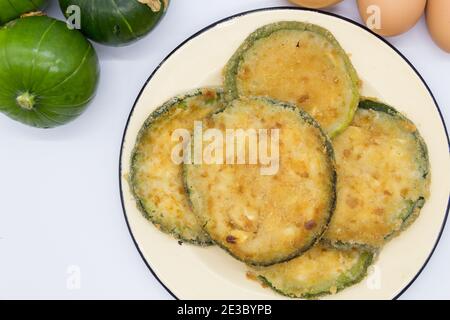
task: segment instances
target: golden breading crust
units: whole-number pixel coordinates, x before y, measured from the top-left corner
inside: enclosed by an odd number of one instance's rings
[[[138,205],[145,216],[149,219],[160,229],[183,241],[200,245],[210,245],[211,241],[202,229],[190,207],[184,189],[182,175],[182,165],[174,163],[171,157],[173,149],[178,142],[172,142],[172,133],[177,129],[186,129],[191,131],[194,126],[194,121],[199,120],[224,107],[222,103],[222,91],[217,89],[200,89],[186,95],[174,98],[152,113],[145,123],[138,136],[132,158],[130,184]]]
[[[238,259],[253,265],[270,265],[294,258],[310,248],[324,232],[335,206],[335,172],[333,151],[329,141],[316,122],[308,115],[294,106],[265,98],[245,98],[235,101],[224,110],[215,114],[206,121],[205,128],[215,128],[224,133],[226,129],[279,129],[279,169],[275,175],[261,175],[261,164],[185,165],[185,182],[194,211],[200,219],[211,239],[229,252]]]
[[[274,290],[283,295],[294,298],[315,298],[325,295],[334,294],[346,288],[359,282],[364,278],[373,259],[373,254],[368,251],[360,251],[356,249],[346,250],[340,250],[320,245],[318,245],[308,251],[303,255],[290,261],[264,268],[254,269],[248,273],[250,278],[255,278],[260,281],[263,285],[267,285]]]
[[[230,60],[224,70],[227,99],[232,99],[242,96],[266,96],[296,104],[314,117],[332,138],[344,130],[350,123],[357,108],[359,100],[359,80],[349,58],[332,34],[327,30],[316,25],[301,22],[287,21],[267,25],[257,30],[248,37]]]
[[[414,124],[392,108],[374,101],[363,100],[352,124],[347,130],[333,141],[336,155],[338,178],[338,198],[336,210],[325,239],[336,246],[349,246],[379,248],[390,238],[401,231],[417,217],[429,193],[430,173],[427,149],[425,144]]]

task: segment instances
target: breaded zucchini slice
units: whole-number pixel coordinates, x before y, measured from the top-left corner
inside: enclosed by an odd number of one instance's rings
[[[186,242],[201,245],[208,245],[212,242],[203,230],[191,208],[184,190],[182,175],[182,165],[175,163],[172,159],[172,152],[179,141],[172,141],[172,135],[175,129],[186,129],[191,131],[194,126],[194,121],[200,120],[214,112],[224,107],[222,89],[199,89],[185,95],[173,98],[152,113],[146,121],[139,133],[132,156],[130,176],[130,185],[138,206],[145,216],[164,232],[171,234],[176,238]]]
[[[249,272],[249,278],[255,278],[263,284],[268,286],[280,294],[293,298],[304,298],[309,299],[336,293],[348,287],[360,282],[366,276],[368,268],[371,265],[374,255],[371,251],[361,251],[356,249],[344,250],[340,250],[320,245],[317,245],[301,256],[290,261],[268,267],[255,269]]]
[[[226,96],[229,101],[240,96],[266,96],[293,103],[305,110],[319,122],[329,136],[333,137],[341,132],[351,123],[359,101],[359,80],[356,72],[348,56],[334,37],[329,31],[319,26],[307,23],[291,21],[285,21],[267,25],[257,30],[248,37],[229,61],[224,70]]]
[[[426,144],[413,123],[391,107],[375,101],[362,100],[352,125],[343,133],[333,141],[336,155],[338,178],[338,197],[336,210],[325,237],[328,242],[338,247],[362,247],[379,248],[389,239],[407,227],[417,217],[429,194],[430,168]]]
[[[263,174],[262,168],[276,167],[262,160],[261,156],[253,165],[248,161],[251,149],[247,139],[244,147],[239,147],[236,139],[227,141],[226,148],[233,146],[234,150],[244,150],[247,160],[246,164],[232,164],[237,155],[226,156],[227,152],[223,152],[223,164],[209,164],[185,165],[185,182],[194,211],[212,240],[236,258],[252,265],[270,265],[292,259],[310,248],[323,234],[328,224],[335,206],[335,189],[336,177],[333,150],[330,142],[315,120],[306,113],[292,105],[261,97],[236,99],[225,109],[213,115],[205,121],[205,130],[213,128],[224,135],[231,130],[241,129],[248,133],[267,129],[269,138],[268,145],[273,145],[268,153],[274,160],[279,162],[279,167],[270,174]],[[257,149],[261,153],[269,149],[259,144]],[[275,147],[279,147],[278,158],[276,154]],[[278,129],[278,140],[270,140],[277,135]],[[264,140],[259,135],[258,143]]]

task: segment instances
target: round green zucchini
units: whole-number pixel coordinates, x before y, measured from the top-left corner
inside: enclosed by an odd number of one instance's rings
[[[48,3],[48,0],[0,0],[0,25],[4,24],[19,17],[24,14],[36,11],[39,11],[45,8]]]
[[[138,206],[142,213],[162,231],[170,234],[181,241],[199,245],[210,245],[211,241],[202,228],[191,208],[184,190],[182,174],[182,165],[173,162],[172,152],[179,142],[172,140],[172,134],[177,129],[184,129],[192,131],[195,121],[199,121],[208,115],[223,107],[221,89],[199,89],[187,94],[170,100],[151,114],[144,124],[139,133],[134,150],[132,154],[130,184]]]
[[[37,16],[17,19],[0,28],[0,111],[13,119],[32,126],[43,128],[51,128],[67,123],[80,115],[94,96],[99,76],[99,67],[97,55],[91,44],[77,30],[69,30],[63,22],[44,16]]]
[[[322,235],[327,227],[335,206],[335,185],[336,179],[333,150],[330,141],[315,120],[306,113],[290,104],[262,97],[236,99],[226,108],[205,120],[204,130],[214,130],[226,138],[226,151],[222,152],[221,163],[197,163],[184,165],[185,185],[194,211],[212,240],[239,260],[251,265],[267,266],[295,258],[313,246]],[[251,156],[257,154],[249,142],[253,136],[259,151],[259,158],[250,163]],[[261,134],[265,130],[272,141],[264,145]],[[274,162],[262,161],[261,152],[266,152]],[[248,160],[239,162],[239,154],[242,156]],[[276,168],[271,172],[262,172],[268,168]],[[245,153],[227,152],[232,149]],[[248,142],[239,143],[243,138]],[[239,137],[238,130],[243,134]]]
[[[349,128],[333,141],[336,154],[338,181],[337,187],[338,195],[336,210],[327,232],[324,237],[325,241],[339,248],[357,247],[378,249],[394,236],[400,233],[416,219],[429,193],[430,175],[430,167],[426,145],[415,125],[404,116],[391,107],[379,102],[366,99],[361,101],[353,122]]]
[[[81,30],[83,34],[94,41],[105,45],[114,46],[122,46],[130,44],[140,39],[150,32],[157,24],[161,19],[166,11],[170,0],[66,0],[59,0],[60,6],[67,19],[76,12],[72,10],[76,5],[78,7],[81,15]]]
[[[330,137],[334,137],[345,129],[351,123],[359,101],[359,80],[356,72],[348,56],[334,37],[328,30],[316,25],[292,21],[285,21],[267,25],[257,30],[248,37],[232,57],[224,69],[224,80],[227,99],[231,100],[243,96],[267,96],[295,104],[306,111],[319,122]]]
[[[360,251],[355,249],[347,250],[339,250],[321,245],[317,245],[301,256],[288,262],[264,268],[254,269],[249,272],[249,277],[258,279],[263,285],[268,286],[275,291],[283,295],[293,298],[298,298],[311,299],[339,292],[346,288],[358,283],[367,275],[367,271],[373,260],[374,254],[369,251]]]

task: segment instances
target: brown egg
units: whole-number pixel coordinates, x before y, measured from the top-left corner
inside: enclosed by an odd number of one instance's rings
[[[429,31],[433,39],[439,47],[450,54],[450,0],[429,0],[427,6],[426,11],[427,23]]]
[[[331,6],[340,2],[344,0],[289,0],[290,2],[303,7],[312,8],[322,8]]]
[[[361,17],[369,29],[383,36],[393,36],[401,34],[412,28],[418,21],[425,10],[426,0],[358,0],[358,6]]]

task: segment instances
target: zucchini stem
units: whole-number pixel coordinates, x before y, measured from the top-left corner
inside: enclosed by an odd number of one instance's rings
[[[29,93],[30,92],[25,92],[16,97],[16,100],[17,104],[22,108],[28,110],[32,110],[35,104],[35,97],[34,95]]]

